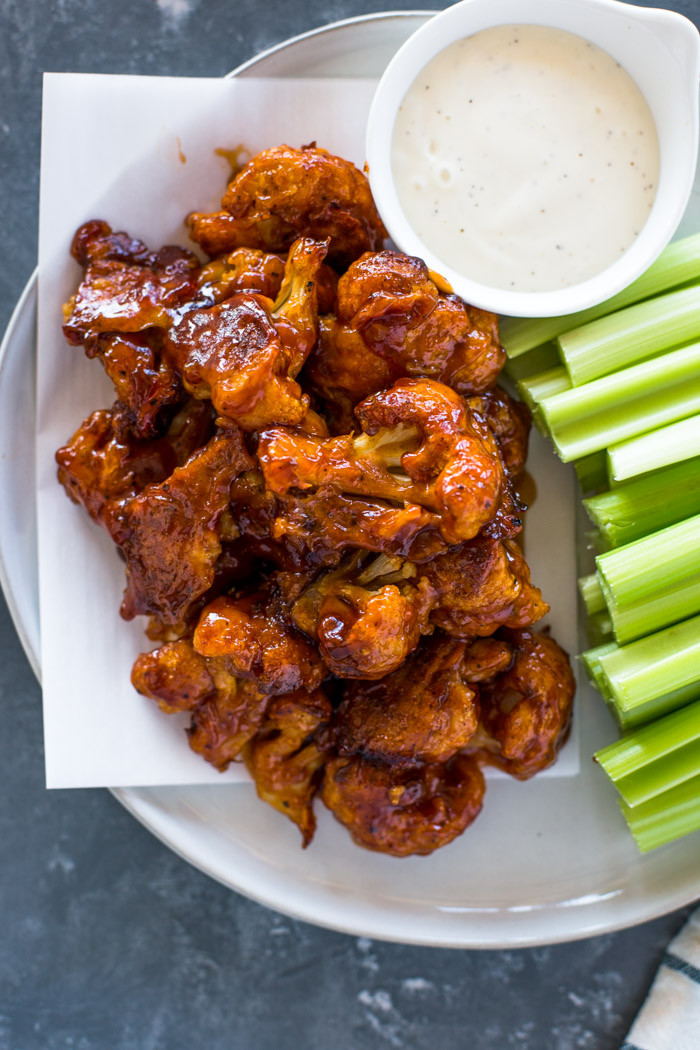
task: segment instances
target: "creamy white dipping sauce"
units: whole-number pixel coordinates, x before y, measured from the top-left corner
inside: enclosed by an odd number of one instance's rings
[[[649,107],[629,74],[606,52],[576,35],[545,26],[507,26],[492,27],[448,46],[423,69],[402,100],[393,132],[391,169],[406,218],[429,250],[458,273],[492,287],[518,291],[549,291],[572,286],[600,273],[624,253],[643,227],[653,203],[658,182],[659,150],[656,129]]]

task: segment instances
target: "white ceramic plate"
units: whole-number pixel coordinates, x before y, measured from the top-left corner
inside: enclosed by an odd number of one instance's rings
[[[489,781],[485,814],[460,840],[430,857],[401,860],[360,851],[323,807],[318,806],[319,832],[310,849],[301,851],[297,829],[255,799],[253,786],[115,790],[114,794],[131,813],[180,856],[224,884],[286,914],[346,932],[409,943],[476,948],[514,947],[570,940],[638,923],[688,903],[700,893],[700,834],[644,857],[639,856],[618,812],[608,783],[586,758],[612,734],[605,706],[587,689],[579,698],[582,768],[578,776],[515,784],[504,778]],[[0,577],[18,633],[36,675],[40,674],[35,509],[32,483],[36,279],[34,275],[18,304],[0,350]],[[295,76],[329,75],[378,76],[396,49],[427,18],[427,13],[399,12],[345,21],[300,37],[261,55],[236,71],[236,75]],[[700,189],[697,185],[685,229],[700,229]]]

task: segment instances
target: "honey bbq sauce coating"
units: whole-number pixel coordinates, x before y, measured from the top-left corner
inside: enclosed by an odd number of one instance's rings
[[[168,714],[187,712],[189,746],[221,772],[234,761],[245,762],[261,798],[296,823],[306,846],[315,834],[314,797],[319,796],[360,846],[399,856],[429,853],[457,837],[480,813],[485,792],[481,766],[494,764],[521,780],[553,763],[569,731],[574,685],[568,659],[552,638],[531,628],[549,609],[515,540],[526,510],[514,489],[526,461],[530,413],[495,384],[504,360],[495,316],[463,303],[418,259],[383,249],[385,233],[362,171],[314,146],[273,148],[251,159],[226,188],[220,212],[189,216],[192,239],[211,257],[207,263],[177,245],[156,250],[96,219],[77,230],[71,250],[84,275],[63,313],[68,343],[100,362],[115,388],[115,404],[91,413],[57,455],[59,479],[70,497],[110,534],[125,560],[127,584],[121,614],[147,616],[147,633],[159,646],[139,656],[132,669],[133,686]]]

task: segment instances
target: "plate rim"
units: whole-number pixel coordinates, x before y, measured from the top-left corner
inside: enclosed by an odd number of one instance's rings
[[[160,820],[147,793],[150,789],[126,788],[110,788],[111,795],[145,828],[179,857],[220,884],[264,906],[305,922],[350,935],[403,944],[459,949],[467,948],[484,950],[529,947],[571,942],[604,933],[617,931],[657,918],[695,901],[700,886],[679,891],[670,898],[657,899],[650,889],[642,899],[648,904],[653,901],[651,908],[641,908],[631,901],[634,913],[616,921],[610,914],[602,921],[552,934],[544,922],[541,936],[533,936],[531,930],[523,937],[511,936],[470,939],[468,931],[460,928],[457,938],[448,940],[433,935],[379,932],[356,922],[346,923],[317,917],[307,909],[280,902],[248,886],[244,888],[193,855],[171,835],[166,827],[168,818],[165,812],[160,813]],[[251,57],[225,76],[232,77],[248,74],[270,57],[283,52],[302,42],[366,24],[410,18],[430,17],[436,9],[402,10],[357,15],[317,27],[283,41]],[[15,629],[35,676],[41,681],[40,661],[19,612],[2,551],[0,546],[0,582]],[[0,382],[3,375],[16,329],[37,290],[38,268],[34,269],[15,305],[0,346]]]

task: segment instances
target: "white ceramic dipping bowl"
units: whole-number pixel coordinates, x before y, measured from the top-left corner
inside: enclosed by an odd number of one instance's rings
[[[649,266],[669,242],[683,214],[692,189],[698,153],[698,92],[700,77],[700,35],[689,19],[668,10],[642,8],[611,0],[487,0],[464,0],[437,14],[405,43],[390,63],[380,81],[370,113],[367,130],[367,159],[373,196],[392,239],[403,252],[421,257],[450,283],[455,292],[470,303],[501,314],[524,317],[555,316],[585,309],[605,300],[627,286]],[[397,111],[412,82],[433,57],[453,42],[493,26],[506,24],[547,26],[579,35],[607,52],[630,74],[645,98],[657,128],[660,156],[659,182],[654,204],[639,235],[621,257],[596,276],[564,289],[542,292],[515,292],[482,284],[459,273],[429,250],[406,219],[392,177],[392,140]]]

